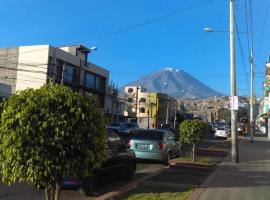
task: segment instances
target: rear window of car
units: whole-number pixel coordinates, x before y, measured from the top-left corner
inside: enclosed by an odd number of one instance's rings
[[[136,133],[133,137],[133,139],[143,139],[162,140],[163,138],[164,132],[158,131],[142,131],[138,133]]]
[[[120,126],[120,124],[118,123],[114,123],[110,124],[110,126]]]

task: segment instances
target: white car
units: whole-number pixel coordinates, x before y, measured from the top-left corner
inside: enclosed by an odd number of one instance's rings
[[[218,127],[215,132],[214,135],[214,137],[218,137],[227,138],[228,136],[228,132],[226,128],[227,127]]]

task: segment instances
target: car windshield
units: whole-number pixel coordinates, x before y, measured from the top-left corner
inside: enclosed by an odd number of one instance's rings
[[[133,136],[133,139],[143,139],[162,140],[163,138],[164,132],[160,131],[157,131],[151,130],[149,131],[142,131],[138,133]]]

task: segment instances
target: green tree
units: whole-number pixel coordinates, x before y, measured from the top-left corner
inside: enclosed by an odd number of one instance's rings
[[[195,160],[196,150],[196,145],[201,139],[205,137],[206,133],[206,125],[202,120],[198,119],[195,119],[191,120],[186,120],[181,123],[180,126],[179,131],[180,129],[180,139],[179,137],[180,143],[187,143],[192,144],[192,158],[193,162]]]
[[[16,94],[3,101],[3,110],[1,118],[0,139],[0,168],[3,182],[9,185],[17,181],[44,187],[46,199],[60,199],[60,185],[61,181],[64,176],[73,176],[85,180],[90,177],[95,169],[99,168],[102,162],[106,159],[105,140],[106,134],[104,118],[94,97],[92,96],[85,97],[62,85],[58,85],[50,83],[38,89],[27,89]]]

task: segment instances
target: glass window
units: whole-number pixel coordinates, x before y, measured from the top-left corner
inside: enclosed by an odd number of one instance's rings
[[[129,88],[128,91],[130,93],[134,92],[133,91],[133,88]]]
[[[96,76],[95,79],[96,77],[95,81],[96,85],[95,86],[97,87],[94,87],[98,90],[100,90],[101,86],[101,82],[100,84],[101,80],[100,82],[100,77]]]
[[[94,88],[95,86],[95,76],[93,74],[87,73],[86,72],[85,81],[85,86],[89,88]]]
[[[133,99],[132,98],[128,98],[128,102],[132,103],[133,101]]]
[[[64,81],[71,82],[73,81],[74,73],[73,67],[68,65],[67,64],[64,68]]]

